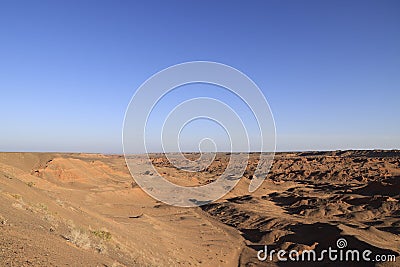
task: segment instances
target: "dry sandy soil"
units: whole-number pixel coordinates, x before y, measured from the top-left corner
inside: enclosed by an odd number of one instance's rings
[[[249,195],[247,189],[258,160],[258,154],[253,154],[244,176],[234,190],[217,202],[194,208],[181,208],[169,206],[153,199],[143,192],[133,181],[122,156],[93,154],[25,153],[0,153],[0,266],[227,266],[400,266],[400,151],[353,151],[277,153],[271,171],[262,185],[255,193]],[[329,247],[336,248],[337,238],[346,238],[348,249],[371,250],[373,254],[396,255],[396,262],[318,262],[298,263],[277,261],[275,256],[272,261],[259,262],[256,252],[267,244],[269,249],[298,250],[315,249],[318,253]],[[153,163],[161,174],[172,181],[194,186],[211,182],[222,173],[229,159],[229,154],[222,154],[202,173],[186,173],[171,166],[163,155],[152,155]],[[186,155],[193,158],[197,155]]]

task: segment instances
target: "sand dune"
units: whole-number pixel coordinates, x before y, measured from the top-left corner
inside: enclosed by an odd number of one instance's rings
[[[290,262],[260,262],[257,258],[257,251],[266,245],[276,249],[295,249],[299,251],[310,249],[321,251],[329,246],[335,246],[337,239],[344,236],[350,248],[369,249],[375,253],[395,255],[400,263],[400,151],[350,151],[278,153],[271,170],[260,189],[250,196],[247,189],[258,161],[258,154],[253,154],[244,176],[234,190],[217,202],[194,208],[180,208],[166,205],[151,198],[140,189],[133,181],[122,156],[93,154],[31,153],[0,153],[0,266],[236,266],[288,266]],[[153,154],[152,159],[158,171],[173,182],[194,186],[212,182],[223,172],[230,156],[222,153],[203,173],[186,173],[173,167],[162,154]],[[337,264],[324,261],[312,266],[337,266]],[[397,266],[393,263],[379,264],[385,266]],[[376,261],[364,265],[377,266]],[[187,155],[194,158],[198,155]]]

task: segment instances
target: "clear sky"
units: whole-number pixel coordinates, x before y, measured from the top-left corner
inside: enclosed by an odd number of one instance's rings
[[[267,98],[275,118],[278,150],[308,150],[364,148],[400,148],[400,2],[383,0],[369,1],[330,0],[276,1],[90,1],[0,1],[0,110],[1,114],[0,151],[74,151],[122,153],[121,134],[125,110],[134,92],[147,78],[166,67],[187,61],[202,60],[221,62],[241,70],[257,83]]]

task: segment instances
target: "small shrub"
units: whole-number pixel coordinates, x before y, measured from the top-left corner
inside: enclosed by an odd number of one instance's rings
[[[103,254],[105,254],[107,250],[107,247],[104,245],[106,244],[100,243],[96,245],[95,244],[95,249],[98,253]]]
[[[22,211],[23,207],[21,203],[13,203],[12,206],[13,208],[20,209],[21,209]]]
[[[58,225],[56,218],[52,215],[50,214],[46,214],[43,216],[43,220],[47,221],[53,225],[53,226],[57,227]]]
[[[111,233],[107,231],[101,230],[97,230],[95,231],[91,231],[93,235],[94,235],[99,238],[105,241],[107,241],[111,239],[112,237]]]
[[[68,237],[69,241],[74,244],[78,247],[85,249],[87,249],[91,247],[91,242],[89,237],[85,232],[78,229],[72,229],[70,234]]]
[[[11,194],[11,196],[18,200],[21,200],[22,198],[22,196],[18,194]]]
[[[4,218],[4,217],[0,215],[0,224],[2,225],[6,225],[8,220]]]
[[[29,187],[33,187],[35,184],[35,183],[31,181],[32,182],[28,182],[27,184]]]
[[[42,203],[38,203],[37,206],[41,211],[47,212],[48,210],[48,209],[47,205]]]
[[[64,207],[64,202],[59,199],[56,199],[56,204],[62,207]]]

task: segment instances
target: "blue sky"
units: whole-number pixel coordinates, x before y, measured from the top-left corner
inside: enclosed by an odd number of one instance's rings
[[[276,1],[51,1],[0,1],[0,110],[1,114],[0,151],[74,151],[122,153],[121,134],[125,110],[135,90],[151,75],[174,64],[196,60],[216,61],[227,64],[244,72],[261,88],[269,103],[275,118],[278,150],[305,150],[367,148],[400,148],[400,1]]]

